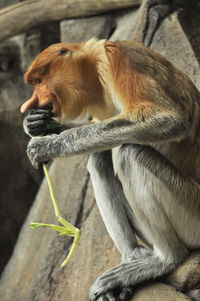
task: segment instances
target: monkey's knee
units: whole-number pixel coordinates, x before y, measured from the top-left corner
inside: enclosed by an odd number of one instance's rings
[[[108,171],[112,170],[112,162],[111,151],[102,151],[104,152],[99,152],[91,154],[88,161],[87,166],[87,168],[91,176],[95,173],[102,174],[100,175],[105,176]]]

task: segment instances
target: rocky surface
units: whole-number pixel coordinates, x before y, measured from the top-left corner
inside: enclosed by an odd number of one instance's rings
[[[195,251],[197,252],[192,253],[189,258],[185,260],[184,264],[183,264],[176,269],[173,273],[166,278],[166,282],[171,284],[173,285],[180,290],[184,292],[188,292],[193,288],[200,288],[200,251]]]
[[[24,133],[22,127],[23,117],[20,113],[20,106],[32,94],[32,88],[24,84],[24,74],[28,66],[36,55],[43,49],[52,43],[58,41],[58,25],[53,27],[51,26],[44,26],[42,35],[40,28],[34,31],[11,39],[0,44],[0,146],[0,155],[2,159],[0,161],[0,181],[2,189],[0,191],[0,200],[1,204],[0,217],[2,223],[0,235],[1,244],[0,255],[0,272],[2,270],[11,253],[19,232],[21,226],[34,199],[42,179],[42,173],[33,169],[26,156],[26,146],[28,142],[28,138]],[[50,39],[49,35],[50,31],[54,33]]]
[[[19,235],[14,252],[2,275],[0,282],[0,292],[1,300],[8,301],[12,300],[21,301],[55,301],[74,300],[83,301],[88,300],[88,290],[98,275],[104,271],[120,262],[120,256],[105,228],[96,206],[90,180],[86,168],[87,156],[74,156],[73,158],[55,159],[50,168],[50,174],[62,215],[73,224],[81,228],[82,234],[77,250],[71,260],[65,268],[61,269],[60,266],[69,251],[72,241],[66,237],[60,237],[49,229],[30,229],[28,224],[32,221],[56,223],[47,185],[45,178]],[[58,31],[52,24],[43,36],[39,29],[29,34],[7,41],[14,46],[9,46],[10,52],[16,45],[16,51],[9,58],[18,54],[20,63],[10,69],[5,80],[0,82],[0,118],[2,135],[0,137],[5,137],[9,130],[10,138],[0,138],[1,147],[0,152],[5,161],[0,163],[1,170],[7,170],[6,175],[1,172],[1,182],[5,188],[1,197],[3,201],[4,214],[2,216],[5,228],[2,235],[4,240],[14,231],[16,224],[20,224],[19,217],[23,212],[20,222],[24,217],[40,183],[41,176],[31,167],[24,154],[27,140],[21,129],[22,118],[19,113],[19,106],[30,93],[31,91],[23,85],[23,73],[33,56],[48,44],[53,42],[50,38],[53,31],[52,39],[57,39]],[[198,12],[194,10],[182,10],[165,19],[154,36],[151,47],[165,56],[177,66],[188,74],[200,89],[199,73],[200,51],[198,46],[200,37]],[[64,20],[61,24],[61,37],[64,42],[78,42],[92,37],[118,39],[128,39],[141,40],[142,32],[142,23],[145,17],[145,1],[139,11],[129,10],[101,16],[71,20]],[[137,288],[131,301],[162,301],[199,300],[200,278],[200,252],[195,252],[175,271],[170,275],[156,282],[143,285]],[[172,285],[176,285],[182,292],[177,291]],[[11,176],[11,171],[16,174]],[[0,51],[0,62],[2,57]],[[10,160],[10,165],[6,166]]]
[[[1,205],[0,216],[2,223],[0,237],[1,242],[0,259],[0,270],[2,270],[3,266],[9,257],[16,240],[20,227],[25,217],[37,191],[39,186],[39,179],[38,174],[34,171],[29,172],[30,165],[25,155],[25,151],[28,139],[25,136],[22,130],[22,117],[19,110],[22,99],[26,99],[30,94],[29,89],[23,85],[23,73],[20,62],[20,51],[18,43],[14,40],[3,43],[0,47],[0,132],[0,154],[1,158],[0,165],[0,181],[1,185],[0,198]]]
[[[115,21],[113,17],[109,14],[105,15],[85,18],[65,20],[61,22],[61,39],[63,42],[70,43],[79,43],[85,40],[87,40],[93,37],[96,37],[100,39],[104,38],[108,38],[114,26]]]
[[[187,301],[191,300],[190,298],[180,292],[176,291],[176,289],[171,286],[166,285],[161,283],[155,283],[151,284],[145,285],[142,288],[137,291],[136,292],[134,296],[130,301]]]

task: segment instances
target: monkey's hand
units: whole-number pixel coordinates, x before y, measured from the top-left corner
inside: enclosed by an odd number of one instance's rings
[[[23,127],[26,134],[30,136],[46,135],[51,133],[55,133],[59,125],[52,117],[53,117],[53,115],[51,107],[42,107],[44,108],[35,109],[30,112],[25,118],[23,123]]]
[[[54,134],[50,135],[49,135],[42,137],[33,137],[30,141],[27,148],[27,154],[29,159],[33,166],[37,169],[39,168],[40,164],[47,162],[51,159],[57,156],[56,152],[55,151],[58,145],[57,140],[58,135]]]

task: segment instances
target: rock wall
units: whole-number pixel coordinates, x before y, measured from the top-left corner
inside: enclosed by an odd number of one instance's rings
[[[22,129],[23,116],[20,113],[20,106],[32,94],[32,88],[26,85],[23,78],[25,72],[35,56],[48,45],[59,41],[59,24],[56,24],[48,26],[44,26],[42,30],[40,28],[32,32],[15,37],[0,44],[0,146],[0,155],[2,159],[0,162],[0,181],[1,185],[0,198],[1,205],[0,218],[3,221],[0,236],[1,243],[0,256],[0,272],[2,270],[11,253],[19,232],[21,226],[34,199],[40,185],[42,177],[42,173],[33,169],[26,156],[26,147],[28,142],[28,138],[24,133]]]

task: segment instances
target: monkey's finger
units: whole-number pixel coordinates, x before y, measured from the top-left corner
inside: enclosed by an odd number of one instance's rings
[[[30,122],[29,122],[26,117],[23,122],[23,127],[26,134],[30,136],[37,136],[41,134],[45,131],[46,127],[46,121],[42,120]]]
[[[108,299],[106,295],[103,295],[99,297],[96,301],[110,301],[112,300]],[[114,299],[113,301],[115,301]]]
[[[107,299],[105,300],[112,301],[116,301],[116,298],[114,296],[112,291],[109,292],[105,294],[107,295],[105,295]]]
[[[35,136],[44,135],[46,131],[46,127],[45,123],[41,123],[41,124],[38,122],[34,122],[36,123],[27,123],[25,128],[25,132],[30,136]]]
[[[42,109],[33,109],[29,114],[29,115],[33,115],[38,114],[39,115],[43,114],[51,116],[53,116],[53,112],[48,110]]]
[[[27,133],[30,137],[43,136],[45,135],[45,129],[43,128],[35,128],[37,129],[32,129],[28,130],[28,133]]]
[[[48,114],[44,113],[46,114],[37,114],[31,115],[31,114],[26,117],[27,122],[32,122],[42,120],[46,121],[47,120],[51,120],[52,115]]]
[[[53,104],[51,103],[48,104],[41,107],[34,108],[32,111],[32,113],[37,112],[42,114],[43,113],[48,113],[53,115],[52,111],[53,109]]]
[[[126,300],[128,301],[131,297],[133,294],[133,288],[131,287],[126,287],[122,288],[122,289],[118,299],[120,301],[126,301]]]
[[[116,298],[113,293],[113,291],[110,291],[108,292],[107,293],[100,296],[95,300],[98,301],[115,301],[119,299],[116,299]]]
[[[27,127],[30,131],[30,129],[43,128],[45,125],[46,124],[44,120],[40,120],[32,122],[26,124]]]

